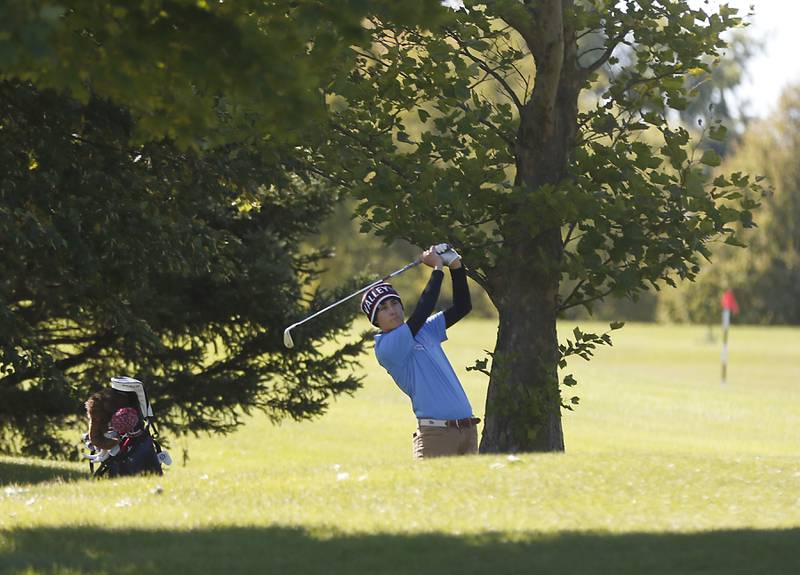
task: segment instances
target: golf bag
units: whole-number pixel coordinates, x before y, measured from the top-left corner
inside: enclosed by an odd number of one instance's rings
[[[106,477],[110,478],[143,474],[162,474],[162,463],[168,465],[172,462],[167,452],[162,450],[157,440],[157,434],[153,421],[154,415],[142,382],[129,377],[113,377],[111,381],[111,388],[121,393],[128,394],[131,405],[137,405],[137,408],[126,407],[118,410],[113,417],[107,436],[119,439],[119,444],[110,450],[99,450],[92,444],[88,434],[84,434],[84,441],[90,453],[85,456],[89,459],[90,471],[95,478]]]

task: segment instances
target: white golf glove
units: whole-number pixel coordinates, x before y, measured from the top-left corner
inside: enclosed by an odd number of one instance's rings
[[[448,266],[455,261],[461,259],[461,257],[449,244],[445,243],[440,243],[433,247],[436,253],[440,255],[445,265]]]

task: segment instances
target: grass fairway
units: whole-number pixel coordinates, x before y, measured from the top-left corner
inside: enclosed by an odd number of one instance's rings
[[[616,333],[614,348],[602,349],[590,364],[577,359],[568,368],[579,380],[580,407],[565,416],[566,454],[523,454],[514,462],[501,455],[414,462],[409,458],[414,421],[408,401],[371,357],[365,358],[365,386],[355,397],[339,399],[319,421],[272,426],[261,416],[233,436],[190,439],[188,464],[182,467],[179,442],[170,449],[177,462],[164,477],[87,483],[82,466],[0,457],[0,570],[1,574],[312,573],[396,573],[789,574],[800,573],[800,329],[733,327],[728,385],[719,382],[719,342],[708,342],[706,328],[631,325]],[[463,369],[493,345],[495,324],[476,320],[458,325],[446,347],[479,416],[483,415],[486,378]],[[559,326],[565,335],[573,324]]]

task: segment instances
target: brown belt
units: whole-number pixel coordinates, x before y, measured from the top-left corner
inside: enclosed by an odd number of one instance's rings
[[[476,417],[471,417],[455,420],[450,420],[426,418],[420,418],[418,422],[420,426],[445,427],[454,427],[460,429],[470,427],[479,423],[480,423],[481,419]]]

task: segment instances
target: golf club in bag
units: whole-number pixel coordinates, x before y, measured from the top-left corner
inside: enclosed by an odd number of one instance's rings
[[[422,260],[418,259],[412,262],[380,279],[373,282],[361,289],[333,303],[302,320],[291,325],[284,330],[283,340],[284,344],[287,348],[294,348],[294,343],[291,334],[291,330],[298,326],[303,324],[352,298],[365,292],[379,284],[392,278],[420,264]],[[438,254],[442,254],[453,249],[449,244],[438,244],[434,247]]]

